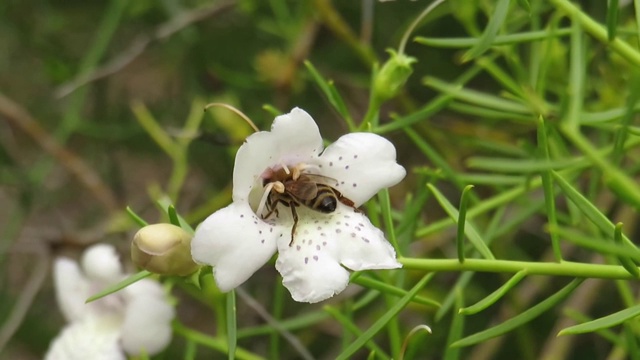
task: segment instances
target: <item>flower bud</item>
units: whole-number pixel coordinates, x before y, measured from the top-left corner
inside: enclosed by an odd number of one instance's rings
[[[373,95],[375,99],[381,102],[388,100],[396,96],[411,74],[413,70],[411,64],[417,61],[415,58],[407,56],[403,54],[399,54],[390,49],[388,51],[391,57],[382,67],[375,76],[373,84]]]
[[[131,246],[131,254],[132,260],[137,266],[154,273],[165,275],[172,275],[185,276],[196,271],[199,267],[192,259],[190,246],[192,235],[188,233],[179,227],[171,224],[161,223],[146,226],[139,230],[134,237]]]

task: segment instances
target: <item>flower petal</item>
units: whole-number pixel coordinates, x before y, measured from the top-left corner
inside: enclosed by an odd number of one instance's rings
[[[302,109],[294,108],[291,112],[277,117],[274,121],[270,132],[260,132],[252,134],[238,150],[235,161],[233,179],[233,201],[246,201],[256,180],[267,168],[283,164],[291,166],[301,162],[307,162],[311,159],[317,157],[323,149],[322,138],[315,122],[311,116]]]
[[[120,280],[123,276],[122,269],[118,254],[112,245],[104,244],[96,244],[86,249],[83,254],[81,261],[83,270],[88,277],[93,280],[97,280],[108,283],[114,283]]]
[[[84,360],[88,359],[103,360],[125,360],[125,356],[120,348],[118,343],[119,333],[117,327],[105,326],[99,318],[89,318],[84,321],[79,322],[75,322],[65,327],[59,335],[54,339],[45,356],[44,360]]]
[[[316,212],[308,209],[298,208],[299,220],[293,242],[290,246],[290,236],[278,240],[279,257],[276,262],[276,268],[283,277],[283,284],[290,292],[294,300],[301,302],[315,303],[329,298],[342,291],[348,285],[349,275],[348,271],[339,264],[338,257],[340,249],[336,236],[336,228],[332,220],[332,216]]]
[[[338,207],[332,219],[336,227],[336,238],[339,248],[339,253],[338,258],[341,264],[354,271],[373,269],[393,269],[403,267],[396,259],[396,254],[394,248],[386,239],[382,231],[374,226],[364,214],[355,212],[346,206],[343,205]]]
[[[71,259],[65,258],[59,258],[55,260],[53,277],[58,305],[66,320],[69,322],[77,321],[83,318],[90,310],[85,303],[86,299],[90,296],[90,284],[81,272],[77,263]]]
[[[154,297],[158,299],[165,299],[165,292],[160,283],[152,279],[146,278],[147,279],[142,279],[126,287],[120,291],[123,295],[127,301],[132,301],[139,297]]]
[[[402,267],[397,261],[394,250],[381,231],[371,224],[367,217],[340,203],[337,210],[329,215],[302,208],[298,210],[300,216],[293,242],[290,247],[290,238],[278,239],[279,256],[275,266],[283,277],[283,283],[289,290],[296,301],[313,303],[327,299],[340,292],[348,285],[349,273],[340,264],[354,270],[377,269],[392,269]]]
[[[195,262],[212,265],[216,282],[221,291],[228,291],[242,284],[274,254],[276,249],[276,239],[286,232],[286,228],[264,222],[255,215],[247,203],[233,203],[227,207],[216,212],[210,216],[197,228],[191,244],[191,252]]]
[[[170,343],[172,335],[172,331],[170,323],[175,316],[174,308],[167,303],[166,300],[150,296],[140,296],[129,302],[124,316],[124,320],[121,331],[121,340],[122,346],[126,353],[130,355],[138,355],[144,352],[149,355],[154,355],[161,351]]]
[[[384,138],[378,135],[370,133],[350,133],[341,137],[335,142],[327,147],[320,157],[314,163],[320,168],[320,174],[337,180],[337,184],[330,184],[346,197],[354,202],[356,207],[360,206],[383,188],[393,186],[402,180],[406,174],[405,168],[396,163],[396,151],[394,145]]]

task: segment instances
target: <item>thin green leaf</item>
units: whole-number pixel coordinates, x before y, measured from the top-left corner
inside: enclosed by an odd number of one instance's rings
[[[174,216],[177,217],[177,223],[173,223],[173,221],[170,221],[175,225],[180,227],[184,230],[192,234],[195,233],[193,229],[184,218],[177,213],[174,207]],[[159,199],[158,198],[157,203],[160,207],[160,208],[164,210],[169,218],[172,216],[169,212],[169,208],[174,206],[173,205],[168,197],[163,197]]]
[[[363,333],[353,321],[346,316],[342,312],[335,308],[330,306],[327,306],[323,309],[330,314],[347,330],[351,333],[357,336],[362,336]],[[369,339],[364,345],[373,352],[377,352],[377,353],[385,358],[389,359],[390,357],[385,351],[376,344],[373,340]]]
[[[559,37],[569,35],[571,31],[568,27],[560,29],[543,30],[511,34],[499,35],[494,38],[493,45],[521,44],[524,42],[529,42],[541,40],[547,40],[554,37]],[[479,38],[439,38],[417,37],[413,40],[420,44],[432,47],[453,48],[467,48],[478,44],[480,40]]]
[[[479,105],[491,109],[499,110],[509,113],[531,115],[532,113],[531,109],[525,104],[485,93],[480,91],[463,88],[463,86],[443,81],[434,77],[428,76],[423,79],[423,84],[443,93],[451,96],[455,99],[459,99],[469,103]]]
[[[551,174],[548,170],[541,172],[541,176],[547,213],[548,221],[551,226],[555,226],[558,222],[557,219],[555,199],[555,193]],[[547,135],[547,129],[543,118],[539,116],[537,133],[538,145],[542,157],[545,162],[550,162],[551,160]],[[562,253],[558,236],[554,233],[550,233],[554,255],[557,262],[562,261]]]
[[[262,107],[262,109],[266,111],[274,117],[276,117],[282,114],[282,111],[281,111],[274,106],[270,104],[264,104]]]
[[[442,306],[438,310],[435,316],[435,320],[438,322],[449,312],[452,306],[454,306],[456,300],[456,292],[450,291],[442,302]],[[475,273],[471,272],[464,272],[458,279],[453,287],[454,288],[466,288],[469,283],[473,277]]]
[[[634,318],[640,315],[640,305],[637,305],[623,310],[604,317],[599,318],[588,322],[573,326],[564,329],[559,332],[557,336],[588,333],[608,328],[621,324],[626,321]]]
[[[598,227],[602,232],[609,234],[613,233],[615,229],[613,223],[576,189],[572,186],[558,173],[552,170],[550,174],[555,178],[556,182],[566,195],[590,221]],[[624,235],[622,237],[624,244],[632,248],[636,248],[634,244]]]
[[[148,223],[134,212],[131,207],[127,206],[126,209],[127,214],[131,217],[133,221],[137,223],[140,227],[143,227],[148,225]]]
[[[639,350],[637,336],[633,328],[629,323],[624,323],[624,332],[627,349],[627,353],[629,354],[631,360],[640,360],[640,352]]]
[[[488,24],[480,38],[478,43],[466,52],[462,57],[462,61],[465,62],[472,60],[482,54],[490,48],[493,44],[496,36],[506,18],[511,0],[499,0],[497,3],[493,13],[489,18]]]
[[[403,360],[407,352],[407,349],[411,341],[415,336],[421,332],[424,332],[428,334],[432,334],[432,331],[430,327],[424,324],[422,324],[414,327],[408,334],[405,338],[400,352],[398,358],[398,360]]]
[[[457,341],[462,337],[464,330],[464,324],[465,318],[460,314],[453,313],[452,322],[447,341],[447,344],[444,356],[444,360],[456,360],[460,358],[460,349],[450,345]],[[456,296],[456,307],[460,308],[464,306],[464,297],[462,292],[462,288],[456,286],[455,290]]]
[[[617,33],[618,22],[619,16],[619,0],[609,0],[608,3],[607,15],[606,22],[607,26],[608,40],[611,41],[615,40]]]
[[[407,294],[389,308],[387,312],[380,317],[364,332],[343,351],[335,360],[345,360],[349,359],[383,328],[384,328],[391,319],[397,316],[400,311],[406,307],[406,306],[428,282],[432,278],[435,273],[429,273],[422,278]]]
[[[456,240],[457,248],[458,258],[461,263],[464,262],[465,257],[464,238],[464,232],[466,221],[466,217],[469,198],[468,195],[469,191],[473,188],[473,185],[467,185],[462,192],[460,204],[460,209],[458,215],[458,223]]]
[[[322,92],[329,102],[346,121],[350,129],[356,129],[352,119],[342,98],[335,87],[332,82],[327,82],[324,78],[313,65],[310,61],[306,60],[303,62],[309,73]]]
[[[237,332],[236,309],[236,300],[235,291],[233,290],[226,294],[226,309],[227,331],[228,353],[228,359],[233,360],[235,359],[237,344]]]
[[[640,261],[640,250],[636,248],[635,250],[626,245],[613,243],[612,242],[587,236],[574,230],[565,229],[557,226],[549,226],[549,232],[555,233],[560,236],[565,240],[582,247],[594,250],[602,254],[605,254],[617,256],[626,256],[637,261]]]
[[[453,347],[462,347],[475,344],[497,337],[513,330],[533,320],[563,300],[569,295],[581,284],[584,279],[580,278],[574,280],[559,291],[549,297],[536,305],[516,316],[498,325],[464,338],[452,344]]]
[[[367,276],[360,276],[356,278],[352,278],[351,282],[368,288],[377,290],[388,294],[400,296],[404,296],[408,293],[406,290],[393,286],[384,282],[373,279]],[[428,306],[435,307],[441,307],[440,303],[434,300],[422,297],[423,296],[415,296],[412,300],[413,302]]]
[[[170,223],[179,227],[180,227],[180,221],[178,217],[178,215],[174,206],[173,205],[169,205],[167,209],[167,213],[169,218]]]
[[[527,274],[526,269],[518,272],[513,276],[504,284],[489,295],[476,303],[465,308],[459,309],[459,313],[463,315],[470,315],[475,314],[487,308],[492,305],[500,299],[506,294],[524,278],[525,278]]]
[[[627,254],[618,256],[618,260],[623,267],[634,277],[639,278],[640,276],[640,271],[637,266]],[[618,222],[615,226],[614,237],[614,242],[617,244],[624,245],[622,237],[623,236],[622,232],[622,228],[623,224]]]
[[[495,257],[487,246],[485,242],[470,222],[466,222],[464,225],[464,231],[472,245],[476,248],[481,255],[487,259],[495,259]],[[442,207],[453,220],[457,221],[459,214],[455,208],[438,189],[431,184],[427,184],[427,186],[432,192]]]
[[[495,172],[502,172],[527,174],[546,171],[553,169],[564,169],[574,165],[580,161],[577,159],[562,159],[556,160],[534,159],[513,159],[489,157],[482,157],[478,156],[469,158],[466,163],[468,167],[473,169],[488,170]]]
[[[85,303],[89,303],[104,297],[108,295],[116,292],[140,280],[152,275],[152,273],[146,270],[143,270],[135,274],[134,274],[119,282],[106,288],[98,293],[88,298]]]

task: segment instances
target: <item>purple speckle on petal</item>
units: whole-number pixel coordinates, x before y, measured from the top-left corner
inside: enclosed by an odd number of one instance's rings
[[[356,237],[356,234],[355,233],[351,233],[351,237],[354,238]]]
[[[326,236],[326,234],[324,232],[319,235],[323,236]]]
[[[264,244],[265,243],[265,239],[262,239],[261,242],[262,243]]]
[[[341,156],[339,156],[339,160],[342,160],[343,157]]]
[[[364,224],[360,223],[357,224],[361,227],[364,227]]]
[[[366,242],[366,243],[370,243],[370,240],[368,238],[364,237],[362,237],[362,240]]]
[[[242,214],[241,213],[240,218],[244,218],[244,214]]]
[[[345,218],[350,219],[350,216],[348,215],[344,215]]]
[[[341,233],[341,229],[336,229],[335,232],[337,233]]]
[[[357,153],[355,156],[354,154],[354,159],[357,159],[358,157]]]
[[[301,246],[300,245],[296,245],[297,252],[298,251],[302,250],[301,249]]]
[[[311,245],[312,245],[312,240],[309,240],[308,244]]]
[[[357,187],[357,184],[355,183],[354,182],[352,186],[354,187]]]
[[[323,241],[322,245],[325,246],[327,245],[327,242],[325,241]]]
[[[323,228],[319,226],[317,228],[318,232],[319,231]]]
[[[333,166],[333,162],[331,162],[330,161],[329,166]]]
[[[321,250],[321,246],[320,245],[316,245],[316,249],[319,250]]]
[[[315,261],[318,261],[318,256],[316,255],[314,255],[313,258]]]
[[[349,165],[346,165],[345,168],[345,170],[348,170],[349,169]]]
[[[308,257],[305,257],[304,262],[305,260],[305,264],[308,264]]]
[[[361,231],[361,228],[357,226],[354,228],[358,231]]]
[[[259,234],[262,234],[262,230],[259,230]]]

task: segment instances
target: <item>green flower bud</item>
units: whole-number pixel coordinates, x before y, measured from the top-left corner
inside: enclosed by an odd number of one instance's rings
[[[397,54],[394,50],[388,49],[388,51],[391,57],[376,74],[373,84],[373,98],[380,102],[383,102],[396,96],[411,74],[413,70],[411,64],[417,61],[415,58],[407,56],[403,54]]]
[[[185,276],[196,271],[199,267],[192,259],[190,246],[192,235],[188,233],[179,227],[171,224],[161,223],[146,226],[139,230],[134,237],[131,246],[131,253],[132,261],[139,267],[154,273],[165,275],[172,275]]]

